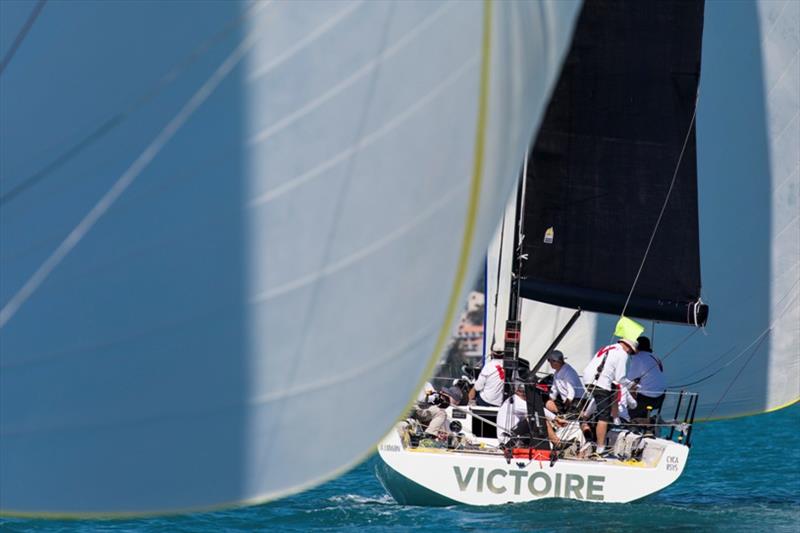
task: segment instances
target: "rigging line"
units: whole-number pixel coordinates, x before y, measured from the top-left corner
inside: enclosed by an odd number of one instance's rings
[[[29,15],[26,21],[20,29],[11,46],[0,63],[0,74],[1,76],[19,48],[38,17],[47,1],[48,0],[39,0]]]
[[[678,172],[696,120],[697,105],[699,98],[699,93],[698,91],[691,120],[674,170],[672,179],[663,204],[654,228],[652,232],[643,257],[636,275],[623,307],[620,317],[623,317],[626,311],[633,293],[637,284],[658,229],[661,222],[675,184]],[[612,334],[611,339],[615,336]]]
[[[741,357],[751,348],[755,345],[754,352],[755,352],[772,329],[771,326],[763,332],[749,345],[728,362],[712,373],[702,378],[695,381],[680,385],[670,386],[670,388],[677,389],[697,384],[706,381],[720,373],[723,370],[728,367]]]
[[[771,331],[774,327],[783,317],[798,297],[796,294],[792,299],[781,311],[776,319],[761,333],[746,347],[727,363],[711,374],[693,382],[684,385],[670,386],[670,388],[679,388],[684,386],[696,384],[705,381],[718,373],[723,369],[729,366],[739,358],[765,335]],[[710,363],[691,373],[683,379],[688,379],[689,377],[697,374],[703,370],[712,366],[723,358],[735,348],[735,347],[725,352]],[[789,295],[793,293],[794,289],[800,282],[800,278],[798,278],[791,287],[775,305],[777,306],[783,303]]]
[[[674,353],[693,336],[701,329],[695,328],[675,346],[669,351],[661,357],[662,362],[667,359],[670,355]]]
[[[741,367],[732,381],[728,385],[728,386],[717,402],[714,407],[709,414],[707,418],[711,418],[720,404],[742,373],[754,356],[758,352],[764,341],[767,337],[766,333],[764,336],[762,336],[759,342],[745,362]]]
[[[731,354],[738,346],[734,345],[706,365],[699,368],[691,372],[682,378],[676,380],[679,381],[686,381],[690,379],[694,379],[695,376],[715,366],[719,362],[723,360]]]
[[[761,343],[772,330],[777,322],[779,322],[798,298],[796,294],[774,321],[745,348],[732,359],[713,373],[701,379],[688,384],[691,385],[699,383],[711,378],[732,364],[746,353],[752,347],[757,344],[758,344],[755,349],[756,352]],[[688,385],[680,385],[676,386],[672,386],[669,388],[677,388],[686,386]],[[751,356],[748,358],[748,362],[752,358],[753,354],[751,352]]]
[[[693,335],[700,331],[700,328],[693,328],[691,332],[686,336],[674,347],[665,355],[660,358],[663,367],[663,361],[665,361],[669,356],[677,351],[677,349],[690,339]],[[658,358],[654,355],[656,354],[652,354],[653,358],[654,358],[653,363],[644,373],[636,378],[634,379],[640,379],[656,368],[660,368],[656,361]],[[653,322],[653,336],[654,338],[655,326],[655,322]]]
[[[200,88],[196,91],[183,107],[166,125],[161,131],[61,243],[41,265],[19,290],[0,310],[0,329],[2,329],[21,307],[47,278],[50,274],[83,238],[157,155],[195,111],[201,106],[258,40],[259,33],[253,30],[219,66]]]
[[[66,164],[119,126],[138,110],[152,101],[165,89],[174,82],[190,67],[209,51],[214,46],[227,37],[250,16],[271,2],[255,2],[250,5],[237,17],[227,22],[223,28],[201,43],[186,57],[174,65],[151,87],[140,96],[122,109],[102,122],[87,135],[37,171],[22,180],[5,193],[0,196],[0,206],[7,204],[22,193],[34,186]]]

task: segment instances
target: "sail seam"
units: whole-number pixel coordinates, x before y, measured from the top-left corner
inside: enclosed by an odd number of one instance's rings
[[[458,305],[462,286],[466,275],[467,265],[472,245],[477,215],[478,203],[483,175],[483,169],[489,92],[491,48],[492,0],[484,0],[483,5],[484,10],[481,47],[481,62],[479,84],[479,93],[473,168],[464,232],[458,260],[457,269],[444,319],[432,353],[414,392],[420,389],[436,363],[443,348]]]
[[[326,20],[311,32],[277,56],[254,72],[248,77],[248,81],[252,82],[267,74],[282,64],[335,27],[347,17],[351,13],[363,4],[363,0],[359,0],[350,4],[345,8],[336,13],[330,18]]]
[[[776,90],[788,72],[790,71],[793,66],[793,64],[800,54],[800,48],[792,58],[784,63],[784,67],[781,73],[768,90],[767,93],[767,98],[771,97],[772,93]]]
[[[364,136],[357,142],[336,155],[324,161],[313,168],[274,187],[254,198],[248,203],[248,207],[253,208],[272,201],[298,187],[318,177],[328,170],[335,167],[352,155],[367,148],[377,142],[403,124],[417,112],[440,96],[445,89],[455,82],[471,68],[477,62],[475,57],[471,57],[446,78],[413,104],[393,117],[378,128]]]
[[[435,333],[435,327],[426,327],[415,333],[408,341],[397,347],[384,357],[371,360],[368,364],[357,367],[343,374],[300,384],[291,388],[272,391],[241,400],[228,401],[214,406],[209,410],[188,409],[179,411],[149,415],[136,418],[108,420],[104,421],[88,420],[76,425],[58,424],[33,428],[16,428],[6,429],[0,432],[1,437],[13,437],[38,433],[46,433],[50,434],[80,430],[102,431],[111,428],[135,425],[143,426],[166,421],[190,418],[200,418],[225,412],[238,407],[245,406],[257,407],[310,392],[328,389],[346,382],[351,382],[377,368],[403,359],[413,352],[413,348]]]
[[[335,84],[331,89],[311,100],[301,107],[290,113],[269,127],[264,129],[250,138],[247,144],[254,146],[259,144],[283,130],[290,125],[304,117],[330,100],[380,66],[412,43],[414,38],[431,25],[448,10],[452,4],[448,3],[443,5],[435,12],[412,29],[375,58],[367,62],[349,76]]]
[[[171,119],[151,142],[58,246],[5,305],[0,310],[0,328],[3,328],[18,310],[45,281],[52,272],[94,226],[101,217],[106,213],[160,152],[183,125],[207,99],[260,38],[259,32],[252,32],[244,38],[234,51],[221,63],[213,73],[189,99],[175,116]]]
[[[773,141],[773,146],[777,144],[782,137],[790,128],[794,123],[800,113],[800,109],[798,109],[792,116],[787,123],[779,133],[774,137]]]
[[[257,294],[250,300],[251,304],[265,301],[308,285],[317,280],[335,273],[352,265],[373,254],[412,231],[429,218],[435,215],[457,196],[461,193],[464,185],[459,185],[449,191],[408,223],[387,234],[383,237],[354,252],[347,256],[341,258],[318,271],[293,280],[281,285]]]

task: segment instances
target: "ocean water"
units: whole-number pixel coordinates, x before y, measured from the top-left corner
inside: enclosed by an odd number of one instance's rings
[[[491,507],[454,506],[443,508],[410,507],[398,505],[386,494],[373,473],[377,458],[372,457],[345,475],[309,491],[269,504],[225,511],[159,518],[93,521],[54,521],[7,519],[0,522],[2,531],[64,532],[69,531],[129,532],[306,531],[489,531],[493,532],[530,531],[556,532],[599,531],[800,531],[800,404],[779,412],[741,419],[698,424],[693,435],[694,445],[684,473],[676,483],[659,493],[629,504],[603,504],[555,500]]]

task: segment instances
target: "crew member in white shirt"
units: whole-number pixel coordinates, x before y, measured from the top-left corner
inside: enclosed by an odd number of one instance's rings
[[[513,437],[519,436],[526,438],[530,433],[530,427],[528,421],[527,403],[524,385],[517,385],[515,394],[506,399],[499,408],[497,416],[498,436],[498,441],[504,445]],[[549,441],[554,445],[558,445],[563,438],[575,438],[575,431],[581,432],[576,423],[570,424],[562,420],[555,420],[553,414],[546,410],[545,414],[548,419],[545,424]],[[572,426],[576,426],[573,430]]]
[[[504,354],[502,350],[493,349],[490,357],[486,361],[478,377],[469,393],[469,400],[475,399],[477,405],[482,406],[495,407],[500,406],[503,401],[503,392],[505,380],[505,372],[503,364],[503,358]]]
[[[652,353],[651,343],[648,337],[642,336],[637,339],[638,345],[638,350],[635,356],[631,357],[626,374],[627,378],[638,384],[636,400],[637,404],[636,408],[630,412],[632,418],[647,418],[652,410],[660,409],[664,401],[666,389],[666,381],[661,360]]]
[[[521,421],[527,417],[527,407],[524,386],[518,386],[514,394],[504,401],[499,408],[497,413],[498,441],[504,445],[513,434],[513,430],[517,425]]]
[[[423,407],[417,407],[414,411],[414,417],[426,426],[425,431],[426,436],[433,438],[445,436],[449,433],[449,429],[447,408],[452,405],[458,405],[462,398],[462,391],[456,387],[450,387],[440,390],[436,403]]]
[[[547,360],[554,372],[553,381],[550,392],[550,398],[546,403],[545,408],[555,414],[568,412],[577,406],[578,401],[583,397],[584,391],[584,387],[580,377],[573,367],[564,361],[564,356],[561,351],[555,350],[547,355]]]
[[[635,384],[626,377],[626,367],[629,354],[637,353],[637,340],[621,339],[615,344],[607,346],[598,351],[586,367],[583,374],[583,381],[586,385],[586,390],[595,401],[597,410],[597,419],[596,432],[598,449],[597,454],[605,451],[605,440],[608,424],[612,419],[612,406],[617,397],[613,394],[613,384],[616,383],[629,389]]]

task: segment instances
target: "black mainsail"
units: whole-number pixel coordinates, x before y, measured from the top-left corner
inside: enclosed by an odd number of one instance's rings
[[[522,253],[528,255],[521,272],[520,296],[546,303],[611,314],[622,313],[676,171],[673,189],[625,313],[642,319],[704,325],[709,309],[700,303],[700,273],[694,118],[700,67],[704,1],[651,2],[596,0],[586,2],[577,24],[571,48],[530,156],[526,179]]]

